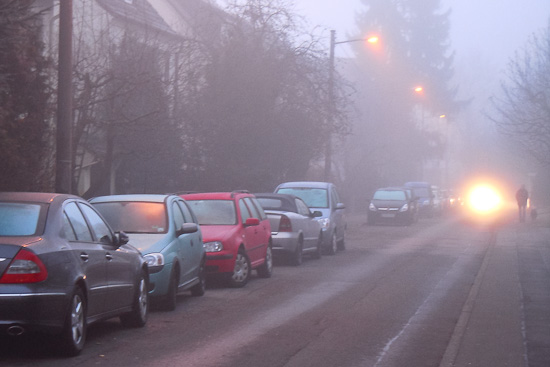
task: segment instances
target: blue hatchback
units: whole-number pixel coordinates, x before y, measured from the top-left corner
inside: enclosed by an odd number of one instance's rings
[[[277,186],[274,193],[285,194],[291,194],[300,198],[314,211],[319,211],[323,214],[318,219],[322,228],[323,248],[325,253],[331,255],[335,254],[337,250],[345,250],[345,236],[346,222],[344,212],[345,206],[341,201],[334,184],[326,182],[302,181],[300,182],[289,182],[283,183]]]
[[[101,213],[116,231],[123,231],[129,235],[131,243],[143,253],[149,267],[150,279],[149,295],[155,300],[160,301],[161,306],[168,311],[176,308],[176,294],[189,289],[194,296],[202,296],[205,292],[205,253],[202,236],[198,222],[194,214],[182,197],[172,195],[138,194],[130,195],[117,195],[97,197],[90,200],[91,204]]]

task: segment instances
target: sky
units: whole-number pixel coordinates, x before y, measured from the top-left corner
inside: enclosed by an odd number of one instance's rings
[[[457,63],[474,62],[475,59],[481,59],[490,64],[493,70],[498,71],[505,67],[508,60],[513,56],[515,51],[521,48],[532,33],[547,26],[550,15],[550,0],[441,0],[442,10],[451,9],[451,49],[455,51]],[[311,25],[321,25],[336,31],[337,40],[345,40],[347,36],[357,31],[355,24],[356,14],[366,10],[361,0],[294,0],[295,11],[305,17]],[[352,54],[343,45],[336,50],[337,56],[347,56]]]

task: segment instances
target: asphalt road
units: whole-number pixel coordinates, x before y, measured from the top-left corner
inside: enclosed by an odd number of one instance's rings
[[[55,354],[49,341],[31,337],[16,341],[0,339],[0,366],[188,366],[192,367],[231,366],[272,367],[471,366],[488,367],[550,366],[550,217],[543,212],[536,222],[517,223],[513,220],[495,229],[487,226],[472,226],[448,217],[425,219],[410,227],[390,226],[367,226],[364,215],[349,215],[345,251],[319,260],[307,259],[298,268],[277,261],[272,279],[253,278],[244,289],[228,289],[212,283],[203,297],[180,296],[175,312],[151,312],[147,327],[140,329],[125,329],[115,319],[90,327],[86,347],[79,357],[61,358]]]

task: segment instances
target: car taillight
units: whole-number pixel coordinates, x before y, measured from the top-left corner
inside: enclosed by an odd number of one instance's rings
[[[45,266],[36,254],[26,249],[21,249],[12,261],[0,279],[0,283],[4,284],[19,283],[33,283],[40,282],[46,279],[48,274]]]
[[[292,227],[290,219],[287,216],[283,215],[282,214],[281,219],[279,225],[279,232],[292,232]]]

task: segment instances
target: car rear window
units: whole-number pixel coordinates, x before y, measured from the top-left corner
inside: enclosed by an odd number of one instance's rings
[[[93,205],[103,216],[115,232],[122,231],[129,233],[166,233],[168,229],[168,224],[166,211],[164,203],[150,202],[105,202],[103,203],[93,203]]]
[[[318,208],[328,208],[328,192],[326,189],[316,188],[280,188],[276,193],[285,194],[291,194],[296,196],[302,199],[309,207]]]
[[[0,236],[26,236],[39,235],[39,221],[42,205],[29,203],[10,203],[2,202],[0,205]]]
[[[187,200],[187,204],[190,206],[198,220],[200,225],[236,225],[237,223],[235,204],[233,200]]]
[[[406,195],[404,191],[386,190],[380,190],[376,191],[373,197],[374,200],[388,200],[401,201],[406,200]]]

